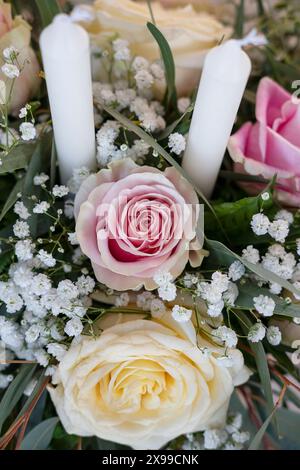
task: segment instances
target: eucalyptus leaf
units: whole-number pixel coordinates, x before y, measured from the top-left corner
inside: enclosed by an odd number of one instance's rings
[[[57,0],[35,0],[35,2],[39,11],[42,23],[42,25],[44,28],[49,25],[52,21],[55,15],[59,14],[61,11],[61,9]]]
[[[21,444],[20,450],[45,450],[48,448],[53,436],[54,430],[59,420],[56,416],[55,418],[50,418],[40,423],[27,434]]]
[[[18,180],[15,185],[13,189],[9,195],[2,209],[0,216],[0,221],[4,218],[7,213],[14,205],[18,198],[18,194],[22,191],[24,183],[24,178]]]
[[[31,364],[25,364],[21,366],[21,367],[19,372],[15,378],[6,390],[2,399],[0,403],[0,434],[3,425],[6,419],[10,414],[13,410],[18,402],[21,398],[26,387],[30,381],[33,375],[37,365]]]
[[[183,114],[177,119],[172,123],[165,128],[159,136],[158,139],[160,141],[166,139],[177,127],[187,116],[189,114],[193,111],[194,107],[194,104],[191,104],[185,112],[184,114]]]
[[[266,406],[268,414],[271,414],[274,407],[274,404],[272,391],[270,374],[268,365],[267,358],[264,348],[261,342],[255,343],[249,342],[249,345],[255,357],[255,361],[262,386],[267,403]],[[239,312],[240,323],[245,335],[247,335],[250,328],[252,327],[253,323],[244,312]]]
[[[243,36],[244,29],[245,15],[245,2],[244,0],[240,0],[239,4],[237,7],[236,19],[235,26],[235,33],[238,38],[244,37]]]
[[[13,254],[14,254],[12,249],[10,249],[6,251],[1,253],[0,256],[0,274],[2,274],[7,267],[8,266],[9,266],[12,260]]]
[[[159,29],[152,23],[148,21],[147,26],[152,35],[156,41],[160,49],[161,54],[165,69],[165,73],[167,86],[167,108],[171,104],[173,108],[177,109],[177,97],[175,79],[175,65],[171,49],[166,39]]]
[[[35,148],[36,144],[29,143],[25,144],[21,143],[15,147],[6,155],[1,158],[2,162],[0,169],[0,174],[4,174],[9,172],[13,172],[19,169],[25,168],[28,164]]]
[[[274,408],[270,414],[256,434],[250,444],[248,450],[257,450],[260,448],[261,442],[272,420],[272,419],[276,412],[276,408]]]

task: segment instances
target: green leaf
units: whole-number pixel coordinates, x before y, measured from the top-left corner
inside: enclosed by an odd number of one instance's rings
[[[253,298],[259,295],[264,295],[269,297],[274,300],[275,304],[274,314],[288,317],[292,318],[296,317],[300,317],[300,310],[299,305],[293,303],[289,304],[283,299],[276,295],[270,293],[269,289],[260,287],[254,284],[248,282],[244,284],[239,284],[239,296],[236,302],[237,308],[240,307],[246,308],[253,309]]]
[[[96,438],[96,443],[98,450],[126,450],[130,449],[129,447],[116,443],[108,441],[98,438]]]
[[[28,201],[27,197],[34,195],[39,198],[41,192],[41,188],[33,185],[33,180],[35,175],[43,171],[47,172],[50,164],[52,139],[52,133],[48,133],[43,135],[36,148],[30,162],[25,178],[24,184],[23,195],[24,203],[32,209],[34,203]],[[30,228],[30,232],[33,237],[37,236],[38,218],[38,214],[32,214],[28,221]]]
[[[5,156],[1,158],[2,164],[0,167],[0,174],[8,173],[9,172],[13,172],[19,169],[23,169],[28,165],[36,144],[20,144],[15,147]]]
[[[157,43],[160,49],[161,54],[165,69],[165,73],[167,86],[167,108],[171,105],[177,110],[177,98],[175,78],[175,65],[171,49],[166,39],[159,29],[152,23],[148,21],[147,26],[150,32],[153,36]]]
[[[35,2],[38,8],[42,22],[42,25],[44,28],[50,24],[55,16],[61,12],[61,9],[57,0],[35,0]]]
[[[50,185],[51,189],[52,189],[55,183],[56,175],[57,154],[55,142],[54,138],[53,137],[52,143],[51,158],[50,177]]]
[[[25,437],[20,446],[20,450],[46,450],[51,442],[55,427],[60,420],[56,417],[50,418],[46,420],[39,424],[28,433]]]
[[[14,254],[12,249],[8,249],[10,250],[1,253],[0,258],[0,273],[1,275],[4,271],[11,263],[13,255]]]
[[[166,139],[177,127],[187,116],[189,114],[193,111],[194,107],[194,104],[191,104],[185,112],[184,114],[183,114],[176,120],[165,128],[163,132],[159,135],[158,140],[160,141]]]
[[[220,266],[229,266],[233,261],[238,260],[245,265],[246,268],[257,275],[264,280],[269,282],[276,283],[294,294],[300,296],[299,290],[294,287],[291,283],[280,277],[274,273],[265,269],[261,266],[250,262],[241,257],[225,246],[225,245],[218,241],[206,239],[206,243],[208,248],[210,252],[210,256],[207,261]]]
[[[255,197],[247,197],[234,202],[213,203],[213,208],[229,239],[234,241],[235,246],[246,246],[249,242],[253,243],[253,239],[255,236],[250,229],[250,225],[253,215],[260,211],[262,199],[259,196]],[[211,213],[205,213],[205,232],[208,238],[214,236],[217,230],[215,218],[213,217]],[[273,206],[272,197],[268,201],[264,202],[264,209],[265,211],[269,209]],[[257,237],[258,241],[261,243],[266,243],[265,238]]]
[[[2,209],[0,216],[0,221],[4,218],[7,213],[13,206],[17,200],[18,198],[18,194],[22,191],[24,183],[24,178],[23,178],[19,180],[18,180],[15,185],[13,189],[9,195]]]
[[[249,345],[254,354],[258,372],[264,393],[267,403],[267,410],[268,414],[271,414],[274,407],[274,404],[272,391],[270,374],[268,366],[266,354],[263,346],[261,342],[255,343],[249,342]],[[248,329],[250,329],[253,323],[244,312],[239,312],[239,318],[243,319],[240,323],[243,330],[246,336],[248,333]]]
[[[249,446],[248,450],[258,450],[261,444],[264,435],[272,420],[272,419],[276,412],[276,407],[274,407],[274,408],[270,414],[256,434],[253,439]]]
[[[17,419],[23,415],[25,413],[26,413],[31,404],[35,399],[37,394],[38,394],[43,383],[45,379],[45,370],[43,370],[39,377],[35,386],[32,392],[25,402],[25,403],[22,408],[17,417]]]
[[[244,27],[245,15],[245,4],[244,0],[240,0],[240,2],[237,8],[236,20],[235,25],[235,33],[238,38],[244,37],[243,36]]]
[[[3,425],[6,419],[10,414],[22,396],[24,391],[26,387],[30,381],[36,368],[36,366],[32,364],[26,364],[21,366],[19,373],[11,383],[5,392],[3,397],[0,403],[0,434]]]

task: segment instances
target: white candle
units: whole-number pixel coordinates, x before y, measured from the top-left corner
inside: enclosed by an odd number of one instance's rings
[[[56,16],[51,24],[41,34],[40,42],[51,111],[60,172],[62,183],[66,183],[72,175],[74,169],[85,166],[91,169],[95,167],[96,162],[95,158],[96,152],[91,70],[89,40],[89,36],[83,28],[73,23],[67,15],[60,14]]]
[[[210,197],[214,188],[226,148],[251,69],[251,62],[248,56],[241,48],[237,41],[231,40],[222,45],[215,47],[207,54],[204,65],[190,128],[187,145],[183,160],[183,167],[202,191],[206,197]]]

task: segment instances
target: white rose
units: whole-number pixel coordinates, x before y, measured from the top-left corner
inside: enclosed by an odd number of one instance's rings
[[[198,337],[198,345],[209,348],[210,354],[203,354],[197,346],[195,330],[191,321],[183,324],[176,323],[169,312],[162,314],[159,321],[141,319],[131,315],[110,315],[102,321],[100,327],[104,332],[96,339],[83,336],[74,342],[60,363],[54,379],[55,387],[51,387],[49,391],[62,423],[68,433],[84,436],[93,436],[130,446],[136,449],[159,449],[169,441],[184,433],[195,432],[224,425],[229,401],[235,385],[245,382],[249,376],[248,370],[245,366],[242,354],[237,350],[230,350],[233,362],[230,368],[222,366],[217,357],[224,352],[221,348],[216,348],[202,338]]]
[[[205,55],[209,49],[217,45],[222,38],[231,36],[231,29],[225,27],[213,16],[205,12],[198,12],[190,5],[180,8],[173,8],[165,9],[158,3],[152,3],[152,7],[156,24],[168,41],[174,57],[176,66],[176,83],[179,94],[188,94],[198,85],[200,73]],[[95,20],[81,23],[89,31],[93,43],[101,47],[107,42],[107,38],[116,34],[129,41],[133,55],[143,56],[151,62],[159,58],[159,51],[156,43],[146,26],[147,22],[151,20],[148,6],[146,2],[134,2],[130,0],[97,0],[94,4]],[[94,78],[98,79],[97,69],[94,67]]]

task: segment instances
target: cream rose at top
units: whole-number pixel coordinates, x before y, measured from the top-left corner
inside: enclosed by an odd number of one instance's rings
[[[58,386],[49,390],[62,423],[68,433],[84,436],[95,436],[115,442],[131,446],[135,449],[159,449],[169,441],[184,433],[200,431],[210,428],[224,426],[229,400],[235,386],[245,382],[250,375],[245,367],[242,354],[237,350],[229,350],[233,363],[231,368],[225,368],[216,358],[224,353],[224,349],[213,346],[198,336],[198,346],[208,348],[209,354],[202,353],[197,345],[195,330],[191,322],[184,324],[184,331],[173,319],[168,311],[159,321],[135,319],[130,315],[125,316],[111,315],[100,325],[104,332],[96,339],[82,336],[78,342],[74,342],[59,365],[54,381]]]
[[[40,82],[39,75],[40,67],[35,54],[33,50],[30,46],[31,36],[31,28],[27,22],[23,20],[21,16],[16,16],[13,20],[11,9],[11,5],[0,0],[0,56],[2,56],[2,51],[6,48],[12,46],[16,47],[20,53],[18,60],[22,66],[25,61],[27,62],[20,75],[17,79],[15,84],[13,93],[11,98],[10,109],[12,113],[16,114],[20,109],[38,90]],[[0,58],[0,67],[4,64],[3,58]],[[5,77],[1,71],[0,78],[5,80]]]
[[[181,274],[189,260],[193,266],[199,266],[202,260],[201,252],[195,239],[195,229],[199,214],[198,198],[191,185],[173,168],[167,168],[164,172],[152,167],[136,165],[131,159],[110,163],[109,168],[89,177],[82,185],[75,199],[76,233],[82,250],[91,260],[97,279],[109,287],[120,291],[140,288],[144,285],[148,290],[158,287],[152,279],[158,271],[170,272],[174,278]]]
[[[225,27],[211,15],[205,12],[196,12],[191,5],[181,8],[173,8],[165,9],[157,2],[152,2],[152,7],[157,26],[168,40],[175,60],[177,77],[176,83],[179,94],[190,93],[198,84],[205,54],[211,48],[217,45],[222,38],[230,36],[231,30]],[[104,46],[108,38],[116,34],[130,42],[132,53],[146,58],[151,61],[161,58],[155,41],[146,27],[147,22],[151,20],[148,6],[146,2],[134,2],[130,0],[97,0],[94,4],[94,10],[96,17],[95,21],[82,23],[90,33],[94,43],[100,46]]]

